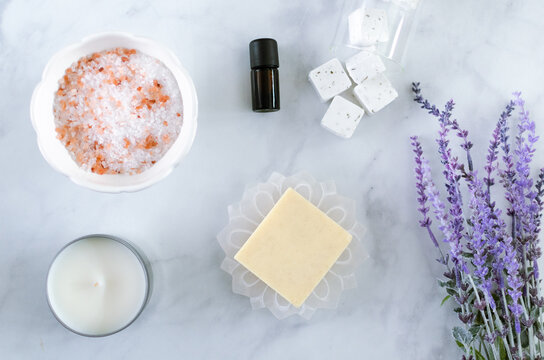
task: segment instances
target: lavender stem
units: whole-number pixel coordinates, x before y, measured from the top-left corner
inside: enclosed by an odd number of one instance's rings
[[[482,310],[480,310],[481,315],[484,321],[484,324],[489,337],[492,338],[492,333],[491,329],[492,325],[492,321],[487,319],[485,312]],[[467,275],[474,292],[479,303],[481,303],[481,300],[474,282],[471,275]],[[498,355],[498,351],[493,343],[491,347],[492,348],[493,354],[496,359],[500,359],[500,356]],[[489,323],[491,323],[491,327],[490,328]]]

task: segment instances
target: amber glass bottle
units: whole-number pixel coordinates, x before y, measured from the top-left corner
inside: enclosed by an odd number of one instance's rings
[[[251,72],[252,108],[254,112],[269,112],[278,111],[280,107],[279,80],[279,62],[277,42],[273,39],[265,38],[253,40],[249,45]]]

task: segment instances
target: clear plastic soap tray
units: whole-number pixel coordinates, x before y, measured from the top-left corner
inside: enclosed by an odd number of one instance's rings
[[[343,290],[356,287],[355,270],[368,256],[361,243],[365,233],[364,227],[357,222],[355,214],[355,201],[337,194],[334,182],[318,182],[306,172],[287,177],[274,172],[267,181],[246,189],[240,202],[228,207],[229,224],[218,234],[217,238],[226,255],[220,267],[232,276],[232,288],[234,293],[249,297],[252,309],[268,308],[276,318],[281,319],[297,314],[306,319],[310,319],[317,309],[324,308],[332,309],[336,308]],[[350,233],[353,237],[350,244],[300,308],[296,308],[235,260],[234,256],[288,188],[292,188],[316,206]]]
[[[406,52],[414,25],[416,19],[417,11],[421,6],[422,0],[344,0],[332,46],[332,50],[337,57],[341,57],[350,56],[356,50],[365,50],[379,54],[388,62],[388,71],[397,69],[400,71],[404,63]],[[376,10],[384,12],[385,20],[388,34],[373,44],[362,42],[358,42],[354,37],[354,25],[360,13],[364,14],[366,10],[371,11]]]

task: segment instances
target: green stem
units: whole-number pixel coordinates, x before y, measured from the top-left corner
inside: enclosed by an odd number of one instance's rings
[[[492,312],[495,316],[495,320],[494,320],[497,324],[500,332],[502,333],[504,328],[502,322],[496,309],[496,307]],[[508,359],[513,359],[508,342],[505,336],[501,336],[502,340],[508,356]],[[490,312],[490,308],[488,305],[487,308],[488,312]]]
[[[480,310],[480,312],[484,321],[484,324],[487,332],[490,337],[492,337],[492,333],[488,322],[492,322],[493,321],[487,319],[485,312],[486,311]],[[471,276],[469,275],[468,274],[468,278],[472,287],[474,291],[478,302],[481,303],[481,300],[474,282]],[[500,357],[497,350],[495,346],[495,344],[490,344],[493,354],[495,359],[500,359]],[[492,323],[491,326],[493,326]]]
[[[506,318],[508,319],[509,325],[509,342],[511,347],[514,347],[515,343],[512,330],[513,328],[512,324],[510,320],[510,315],[507,302],[506,299],[506,297],[504,289],[501,289],[504,306],[506,314]]]
[[[508,345],[507,341],[505,337],[502,337],[503,343],[507,353],[509,359],[513,360],[513,357],[511,353],[510,347]]]
[[[470,312],[468,304],[460,304],[461,309],[463,316],[465,316],[467,312]],[[456,287],[456,291],[458,296],[461,297],[463,296],[462,290],[458,287]],[[469,345],[468,354],[472,354],[473,352],[473,343],[472,341]],[[465,282],[464,274],[461,272],[460,276],[461,280],[461,282]],[[468,324],[464,324],[467,331],[469,330],[469,328]],[[454,271],[458,272],[458,270],[454,268]],[[467,349],[465,345],[465,352],[467,352]],[[457,274],[456,272],[456,276],[457,278]],[[465,307],[466,305],[466,309],[465,311]]]
[[[528,329],[529,346],[530,354],[531,359],[534,359],[535,355],[535,347],[534,340],[533,325],[531,325]],[[523,302],[523,297],[520,297],[522,304],[524,314],[527,321],[528,321],[530,316],[529,317],[528,309],[525,305],[524,300]]]
[[[538,309],[537,321],[541,332],[544,328],[544,326],[542,322],[542,307],[539,306]],[[536,289],[537,294],[537,298],[541,298],[541,295],[540,286],[538,286],[535,280],[535,276],[531,277],[531,282],[532,288]],[[541,356],[544,358],[544,348],[542,343],[539,339],[538,342],[538,348]]]
[[[494,331],[495,331],[494,323],[490,308],[488,304],[486,304],[486,309],[489,320],[490,318],[491,330]]]
[[[522,350],[521,341],[520,333],[517,333],[517,343],[518,351],[518,355],[520,359],[523,359],[523,354]]]
[[[489,353],[487,349],[487,347],[484,341],[480,340],[481,343],[483,343],[483,347],[486,355],[486,359],[490,359],[490,357]]]
[[[526,245],[524,245],[523,248],[523,267],[525,275],[525,278],[528,279],[528,266],[527,262]],[[528,307],[530,307],[529,287],[529,286],[526,285],[525,288],[526,302]]]

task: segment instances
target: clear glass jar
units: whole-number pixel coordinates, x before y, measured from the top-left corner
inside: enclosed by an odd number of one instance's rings
[[[344,0],[344,1],[332,47],[336,55],[340,57],[344,57],[352,55],[355,50],[365,50],[377,53],[384,59],[389,72],[394,72],[402,70],[413,27],[416,18],[417,12],[422,0]],[[388,37],[387,41],[379,41],[374,44],[362,43],[354,41],[353,32],[353,25],[365,10],[366,9],[382,9],[386,14],[388,33]]]

